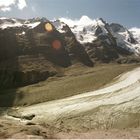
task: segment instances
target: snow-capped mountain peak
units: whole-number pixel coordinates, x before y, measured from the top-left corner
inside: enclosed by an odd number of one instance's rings
[[[139,55],[140,53],[140,29],[136,28],[133,28],[129,30],[123,26],[119,24],[115,23],[112,23],[110,24],[105,21],[101,18],[95,19],[94,20],[84,15],[78,20],[79,19],[74,20],[66,18],[61,18],[58,20],[54,21],[50,21],[54,26],[60,33],[66,33],[67,29],[71,31],[75,36],[78,42],[79,42],[84,45],[88,43],[93,43],[97,40],[101,40],[104,42],[108,43],[108,45],[112,45],[114,47],[120,47],[134,53]],[[4,30],[5,29],[7,28],[24,27],[31,29],[35,28],[37,26],[41,23],[43,22],[47,22],[48,20],[45,18],[42,19],[40,18],[25,20],[18,19],[12,18],[1,17],[0,20],[0,29]]]
[[[9,27],[13,27],[22,26],[22,23],[17,20],[13,18],[8,18],[10,19],[3,17],[1,18],[0,19],[0,27],[1,29],[5,29]]]
[[[101,25],[99,26],[104,26],[105,24],[105,20],[104,22],[102,18],[98,18],[93,20],[87,16],[83,15],[85,16],[82,16],[79,20],[77,19],[73,20],[68,18],[59,18],[60,21],[66,23],[69,27],[80,26],[90,26],[88,25],[94,26]]]
[[[135,27],[128,30],[133,34],[134,38],[136,38],[136,39],[140,44],[140,28],[137,28]]]
[[[4,20],[8,18],[5,17],[0,17],[0,20]]]
[[[35,27],[41,23],[40,21],[35,21],[31,23],[30,21],[26,21],[18,19],[12,18],[1,17],[0,20],[0,28],[4,30],[4,29],[9,28],[20,27],[25,26],[30,28],[34,28]]]
[[[75,35],[78,41],[83,44],[86,43],[91,43],[95,40],[97,39],[96,32],[96,30],[100,27],[102,31],[101,30],[102,34],[107,34],[108,32],[105,27],[106,22],[102,19],[100,18],[93,20],[91,19],[87,16],[83,16],[78,20],[73,20],[65,18],[60,18],[60,21],[65,23],[70,27],[72,31]]]
[[[88,25],[93,24],[93,20],[89,18],[89,17],[84,15],[84,16],[81,17],[78,23],[78,25]]]
[[[52,23],[55,27],[60,33],[65,33],[65,30],[62,28],[67,25],[65,23],[60,21],[61,20],[54,20],[56,21],[52,21]]]

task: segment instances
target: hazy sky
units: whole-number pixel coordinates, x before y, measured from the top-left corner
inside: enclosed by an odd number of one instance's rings
[[[140,27],[140,0],[0,0],[0,16],[17,17],[22,18],[43,17],[47,17],[48,19],[52,19],[62,17],[66,17],[74,19],[79,19],[82,15],[86,15],[93,19],[101,17],[105,20],[109,22],[117,22],[122,24],[128,27]],[[7,4],[4,5],[5,1]],[[8,2],[12,2],[8,4]]]

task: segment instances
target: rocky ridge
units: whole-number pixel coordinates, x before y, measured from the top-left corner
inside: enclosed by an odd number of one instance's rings
[[[133,33],[121,25],[113,23],[109,24],[102,19],[92,20],[86,16],[84,16],[78,21],[68,22],[62,18],[58,20],[54,21],[50,21],[45,18],[36,18],[27,20],[7,18],[0,18],[0,76],[0,87],[5,88],[10,88],[14,87],[23,86],[36,83],[45,80],[49,77],[55,75],[60,72],[58,71],[59,67],[68,67],[78,62],[90,67],[94,66],[94,63],[99,62],[108,63],[110,62],[127,63],[139,62],[140,48],[138,39],[134,37]]]

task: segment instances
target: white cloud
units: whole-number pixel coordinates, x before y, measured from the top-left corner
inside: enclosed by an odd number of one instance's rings
[[[18,4],[17,4],[19,9],[21,10],[26,7],[27,7],[26,1],[24,0],[18,0]]]
[[[4,11],[2,12],[11,11],[11,8],[9,7],[1,7],[0,10]]]
[[[16,4],[16,0],[0,0],[0,11],[5,11],[3,12],[8,11],[12,10],[11,9],[11,6]]]
[[[12,6],[16,6],[19,10],[21,10],[26,7],[27,7],[26,0],[0,0],[0,11],[5,11],[3,12],[8,11],[10,11],[12,8]]]
[[[59,18],[59,20],[65,23],[71,27],[73,27],[73,26],[78,24],[79,21],[78,20],[74,20],[67,18]]]
[[[0,0],[0,6],[5,7],[3,6],[7,7],[11,5],[16,3],[16,0]]]

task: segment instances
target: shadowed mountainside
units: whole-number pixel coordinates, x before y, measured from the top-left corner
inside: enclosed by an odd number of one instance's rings
[[[58,73],[57,68],[58,67],[67,67],[71,65],[71,60],[69,54],[66,49],[65,42],[64,38],[63,37],[48,20],[44,22],[41,22],[37,27],[33,28],[29,28],[22,26],[23,27],[7,28],[3,30],[0,30],[0,74],[1,72],[0,81],[0,87],[3,88],[9,88],[13,87],[24,86],[42,81]],[[73,48],[73,52],[78,59],[80,61],[86,65],[93,66],[93,62],[91,61],[83,47],[75,45]],[[52,29],[52,31],[47,31],[46,27],[45,26],[47,23]]]

